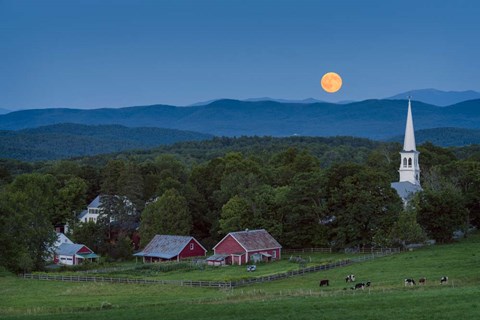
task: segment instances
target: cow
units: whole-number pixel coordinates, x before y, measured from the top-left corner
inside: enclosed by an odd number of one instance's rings
[[[371,283],[369,280],[367,283],[366,281],[366,287],[370,287]]]
[[[321,280],[320,281],[319,285],[320,287],[325,286],[329,286],[329,280],[325,279]]]
[[[426,283],[426,279],[427,281],[426,277],[423,277],[419,279],[419,285],[425,285]]]
[[[365,289],[365,285],[366,287],[365,283],[358,283],[353,287],[352,288],[353,290],[362,289],[362,290]]]
[[[405,286],[409,285],[411,286],[416,285],[415,281],[413,280],[415,279],[405,279],[404,282]]]
[[[441,276],[440,283],[441,284],[445,284],[443,283],[447,284],[448,282],[448,278],[447,276],[443,276],[442,278]]]
[[[355,275],[351,274],[352,275],[348,275],[345,277],[345,281],[346,283],[350,282],[354,282],[355,280]]]

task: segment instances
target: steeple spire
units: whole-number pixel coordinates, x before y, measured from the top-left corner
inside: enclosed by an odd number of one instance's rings
[[[416,147],[413,122],[411,107],[411,103],[410,98],[409,96],[408,103],[408,109],[406,126],[405,130],[404,145],[403,150],[406,151],[416,151]]]

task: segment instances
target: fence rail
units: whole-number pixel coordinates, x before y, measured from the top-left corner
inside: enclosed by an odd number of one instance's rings
[[[222,288],[233,288],[253,284],[274,281],[291,277],[300,276],[310,273],[328,270],[349,265],[355,263],[362,262],[389,255],[400,252],[399,250],[391,250],[382,252],[374,252],[371,254],[343,260],[332,263],[308,267],[281,273],[265,276],[256,277],[233,281],[204,281],[182,280],[139,279],[129,278],[100,277],[88,276],[69,276],[59,275],[37,274],[24,274],[19,276],[25,279],[33,279],[51,281],[89,282],[125,283],[126,284],[155,284],[197,287]]]
[[[231,282],[211,281],[203,281],[181,280],[170,280],[148,279],[121,278],[109,277],[76,276],[51,275],[43,274],[22,274],[21,277],[25,279],[31,279],[51,281],[83,282],[100,282],[115,283],[138,284],[151,284],[174,285],[180,286],[203,287],[228,288],[232,286]]]
[[[305,253],[332,253],[332,248],[301,248],[299,249],[282,249],[282,254],[286,254]]]

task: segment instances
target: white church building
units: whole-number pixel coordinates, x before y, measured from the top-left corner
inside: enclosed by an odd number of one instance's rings
[[[391,187],[395,189],[404,202],[405,205],[412,195],[422,190],[420,183],[420,178],[419,153],[416,149],[411,103],[410,99],[409,99],[404,141],[403,149],[400,153],[401,157],[399,172],[399,182],[392,182]]]

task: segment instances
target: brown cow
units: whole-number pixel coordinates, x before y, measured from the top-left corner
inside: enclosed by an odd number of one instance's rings
[[[325,279],[321,280],[320,281],[319,285],[320,287],[325,286],[329,286],[329,280]]]

